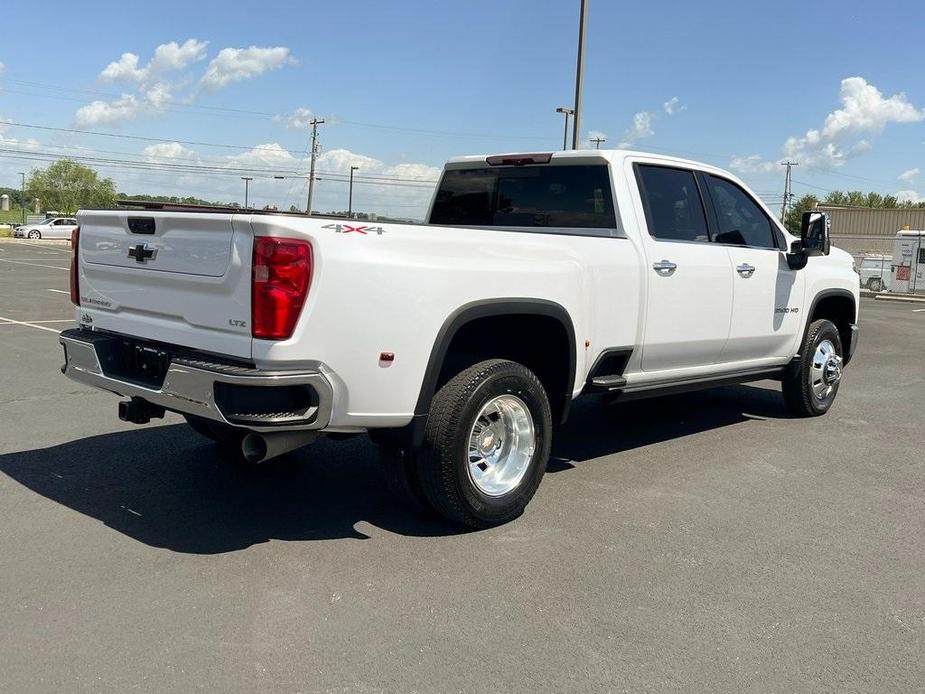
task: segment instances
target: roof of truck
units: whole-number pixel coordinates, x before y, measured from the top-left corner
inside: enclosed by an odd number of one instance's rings
[[[549,152],[516,152],[462,156],[449,158],[446,162],[447,167],[484,165],[489,158],[497,159],[506,158],[514,159],[535,156],[550,156],[552,162],[573,159],[581,160],[604,159],[610,161],[629,156],[657,159],[673,163],[679,163],[694,166],[698,168],[722,170],[714,165],[665,154],[625,149],[580,149],[576,150],[564,150]]]

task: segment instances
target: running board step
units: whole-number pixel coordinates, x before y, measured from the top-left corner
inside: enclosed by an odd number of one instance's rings
[[[626,381],[625,377],[616,375],[605,375],[595,377],[590,380],[590,386],[596,390],[612,390],[622,388],[626,385]]]

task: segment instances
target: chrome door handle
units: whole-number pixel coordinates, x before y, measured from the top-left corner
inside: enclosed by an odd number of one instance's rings
[[[677,264],[664,259],[653,264],[653,269],[658,273],[664,276],[668,276],[674,273],[677,268]]]
[[[745,278],[750,278],[754,273],[756,269],[755,267],[747,263],[739,264],[736,269],[739,275]]]

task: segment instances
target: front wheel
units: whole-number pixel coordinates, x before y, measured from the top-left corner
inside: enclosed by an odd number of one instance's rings
[[[28,233],[28,238],[34,240],[41,239],[41,234],[38,230],[33,230]]]
[[[417,470],[421,488],[430,506],[448,519],[474,528],[486,528],[509,522],[520,515],[535,493],[542,479],[550,452],[552,427],[550,407],[545,389],[531,370],[516,362],[494,359],[481,362],[459,373],[435,393],[426,424],[423,447],[416,456]]]
[[[869,280],[868,284],[868,288],[872,291],[876,292],[880,292],[884,289],[884,284],[882,278],[876,277]]]
[[[819,416],[827,412],[836,397],[842,375],[843,361],[842,343],[837,327],[830,321],[822,319],[811,323],[802,344],[799,358],[789,369],[782,380],[783,394],[786,404],[792,413],[801,417]]]

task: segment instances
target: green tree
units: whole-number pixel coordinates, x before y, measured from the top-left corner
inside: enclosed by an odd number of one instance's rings
[[[813,194],[807,194],[794,201],[785,219],[785,227],[792,233],[799,234],[803,212],[814,209],[820,200]]]
[[[100,179],[94,170],[70,160],[62,159],[50,165],[47,169],[34,171],[27,182],[27,195],[30,200],[38,198],[43,210],[54,210],[67,215],[72,215],[82,208],[109,208],[114,206],[116,198],[116,190],[114,182],[108,178]]]

